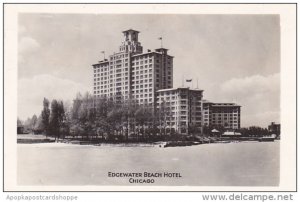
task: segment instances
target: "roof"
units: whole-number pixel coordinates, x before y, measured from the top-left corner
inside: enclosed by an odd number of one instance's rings
[[[204,90],[196,89],[191,89],[188,87],[177,87],[179,88],[175,88],[163,89],[157,90],[157,92],[162,92],[171,91],[183,89],[183,90],[198,91],[202,91]]]
[[[242,134],[238,132],[226,131],[228,132],[224,132],[223,135],[232,136],[239,136]]]
[[[217,133],[220,132],[216,129],[214,129],[210,132],[214,132]]]
[[[152,54],[152,53],[156,54],[160,54],[160,55],[163,53],[152,51],[151,52],[147,52],[133,55],[130,57],[137,57],[143,55]],[[175,57],[167,54],[168,56],[173,58]]]
[[[155,50],[155,51],[164,50],[169,50],[165,48],[158,48],[156,49]]]
[[[241,107],[235,103],[213,103],[212,106],[215,107]]]
[[[121,33],[130,32],[135,32],[139,33],[139,31],[131,29],[129,29],[124,31]]]
[[[100,62],[96,64],[92,64],[92,66],[95,66],[101,64],[109,63],[110,62],[106,59],[103,61],[98,61]]]

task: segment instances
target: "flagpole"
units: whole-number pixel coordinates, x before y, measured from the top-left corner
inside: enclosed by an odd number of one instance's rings
[[[161,41],[161,48],[163,48],[163,38],[161,37],[157,38]]]

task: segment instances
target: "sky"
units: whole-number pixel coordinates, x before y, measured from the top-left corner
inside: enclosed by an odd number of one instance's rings
[[[39,115],[42,109],[42,102],[44,97],[50,99],[60,99],[71,102],[78,92],[92,92],[93,76],[92,65],[103,59],[101,51],[105,51],[106,56],[117,52],[123,38],[122,31],[129,29],[134,29],[140,31],[139,40],[145,51],[149,49],[160,48],[159,36],[163,38],[163,47],[169,49],[169,54],[174,56],[174,87],[182,87],[182,79],[193,79],[193,87],[197,86],[204,91],[204,99],[214,102],[234,102],[241,105],[241,127],[258,126],[267,127],[271,121],[280,122],[280,20],[279,15],[177,15],[159,15],[147,14],[143,15],[73,14],[36,14],[24,13],[19,15],[18,22],[18,117],[24,120],[34,114]]]

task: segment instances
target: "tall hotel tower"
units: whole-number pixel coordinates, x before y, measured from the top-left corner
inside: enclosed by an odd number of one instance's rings
[[[138,104],[150,106],[154,110],[158,109],[161,125],[168,131],[174,131],[183,134],[188,134],[190,125],[200,129],[204,126],[222,126],[229,128],[236,129],[240,127],[240,106],[230,103],[211,103],[202,100],[203,96],[203,90],[197,89],[190,89],[186,87],[178,88],[173,89],[173,57],[167,54],[168,49],[162,48],[155,49],[155,51],[148,50],[144,53],[141,44],[138,39],[139,32],[131,29],[123,31],[123,41],[119,48],[119,52],[115,53],[108,58],[93,65],[94,77],[94,97],[99,98],[104,97],[113,99],[117,103],[121,103],[123,100],[134,99]]]
[[[138,39],[139,32],[135,30],[130,29],[123,32],[123,41],[119,48],[119,52],[109,56],[108,60],[105,59],[96,64],[92,65],[94,70],[94,97],[109,97],[114,99],[117,103],[130,98],[134,99],[140,104],[146,104],[153,105],[156,101],[156,91],[160,89],[173,88],[173,57],[167,54],[167,49],[161,47],[154,51],[148,50],[144,53],[141,44]]]

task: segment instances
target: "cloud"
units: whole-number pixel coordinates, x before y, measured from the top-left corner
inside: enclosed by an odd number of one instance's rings
[[[266,76],[259,75],[255,75],[243,78],[234,78],[227,81],[222,84],[218,95],[219,99],[222,97],[223,101],[227,101],[232,102],[233,100],[242,106],[242,125],[244,126],[257,125],[265,127],[272,121],[279,121],[280,117],[280,73],[270,75]]]
[[[30,53],[35,51],[39,49],[40,48],[40,44],[34,39],[30,37],[21,37],[21,39],[19,41],[18,49],[19,53],[26,53],[30,52]]]
[[[256,126],[267,127],[272,121],[276,122],[280,122],[280,111],[268,111],[255,114],[250,114],[242,111],[243,113],[241,117],[241,122],[244,123],[244,126]]]
[[[18,115],[21,119],[25,119],[35,114],[39,115],[42,109],[42,102],[44,97],[50,100],[55,99],[67,101],[68,100],[73,100],[75,97],[77,92],[85,92],[89,90],[88,87],[70,80],[64,79],[49,75],[36,75],[32,79],[24,78],[19,80],[18,85]]]
[[[273,93],[279,91],[279,87],[280,83],[279,73],[271,75],[268,76],[256,75],[243,78],[234,78],[227,81],[221,86],[222,91],[228,93],[235,95],[243,96],[247,96],[255,94],[263,94],[273,92]]]

